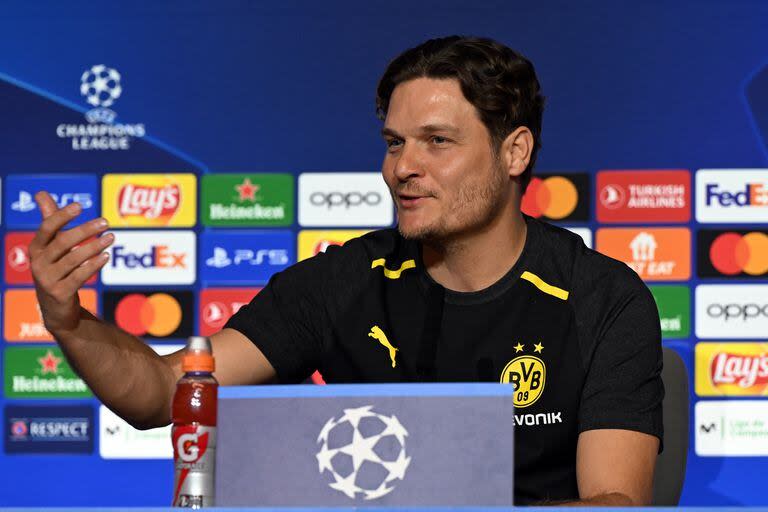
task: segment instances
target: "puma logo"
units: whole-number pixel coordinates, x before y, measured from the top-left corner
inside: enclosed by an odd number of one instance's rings
[[[392,368],[396,368],[396,358],[395,360],[396,353],[399,349],[394,347],[387,338],[384,332],[378,326],[374,325],[368,334],[368,336],[376,340],[386,348],[388,349],[390,358],[392,362]]]

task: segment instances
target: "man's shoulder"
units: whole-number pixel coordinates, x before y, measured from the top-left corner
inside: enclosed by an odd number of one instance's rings
[[[347,241],[341,245],[332,245],[327,247],[325,251],[299,263],[298,265],[326,270],[336,275],[354,273],[371,268],[379,259],[388,262],[402,261],[415,258],[415,244],[404,239],[395,228],[372,231]]]
[[[620,293],[621,290],[634,291],[645,289],[645,285],[636,273],[624,263],[587,247],[580,235],[564,228],[534,219],[534,225],[538,231],[537,263],[546,268],[547,272],[556,274],[571,292],[570,297],[575,300],[587,293]]]

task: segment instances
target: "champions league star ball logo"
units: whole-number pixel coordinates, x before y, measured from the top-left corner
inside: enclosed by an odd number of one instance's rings
[[[360,494],[366,500],[373,500],[386,495],[392,491],[396,480],[402,480],[411,461],[411,457],[406,456],[405,437],[409,434],[395,416],[386,416],[372,411],[372,405],[351,409],[345,409],[343,415],[338,419],[331,417],[323,427],[316,441],[322,446],[316,456],[320,474],[329,473],[333,479],[329,484],[331,488],[340,491],[353,500]]]
[[[98,64],[93,66],[82,74],[80,90],[82,96],[86,98],[87,103],[97,108],[95,108],[86,114],[87,120],[92,123],[100,122],[109,123],[113,122],[117,114],[108,108],[122,95],[122,87],[120,83],[121,77],[120,73],[115,69],[106,67],[104,64]]]
[[[88,103],[95,107],[109,107],[119,98],[122,92],[122,88],[120,82],[121,77],[119,72],[114,69],[101,65],[96,65],[84,72],[81,78],[81,86],[80,91],[82,95],[86,97]]]

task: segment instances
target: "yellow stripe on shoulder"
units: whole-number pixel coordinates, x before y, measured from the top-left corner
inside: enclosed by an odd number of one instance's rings
[[[386,262],[384,258],[378,258],[380,259],[373,260],[371,265],[371,269],[378,267],[382,267],[383,269],[384,276],[390,279],[399,279],[403,271],[416,267],[414,259],[406,260],[401,264],[399,269],[395,270],[391,270],[386,268]]]
[[[569,292],[560,288],[556,287],[545,282],[538,276],[526,270],[521,276],[522,279],[527,280],[543,292],[563,300],[568,300]]]

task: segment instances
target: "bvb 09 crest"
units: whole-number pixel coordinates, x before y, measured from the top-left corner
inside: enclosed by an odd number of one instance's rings
[[[546,378],[546,368],[544,362],[539,358],[532,355],[522,355],[511,360],[505,367],[502,372],[500,380],[501,383],[512,383],[514,391],[514,406],[517,408],[524,408],[529,406],[536,402],[543,392]]]

